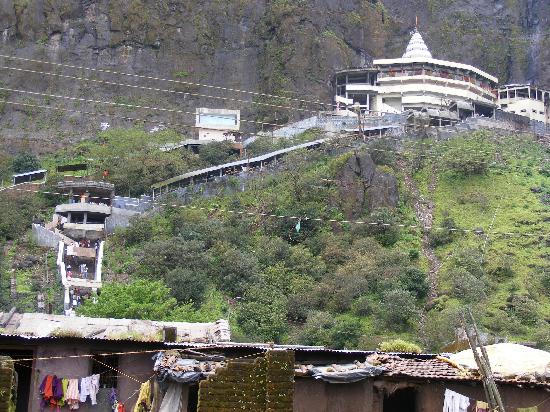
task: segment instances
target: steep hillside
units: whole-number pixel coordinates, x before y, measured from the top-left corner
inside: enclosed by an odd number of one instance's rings
[[[407,2],[391,0],[356,0],[343,2],[332,0],[176,1],[108,0],[3,0],[0,8],[1,54],[87,67],[278,94],[289,93],[294,97],[331,102],[330,78],[335,69],[362,64],[373,57],[396,57],[402,54],[416,15],[428,43],[437,57],[475,64],[507,81],[532,81],[550,84],[548,33],[549,5],[541,0],[488,1],[418,0]],[[168,83],[3,58],[0,86],[48,94],[147,106],[176,108],[193,113],[198,104],[241,108],[244,118],[280,123],[288,118],[309,114],[287,109],[266,110],[261,106],[201,97],[190,94],[217,95],[250,100],[253,96],[203,87]],[[109,114],[145,119],[152,122],[184,124],[194,123],[194,115],[108,106],[98,103],[74,102],[47,96],[1,91],[0,97],[42,107],[1,105],[2,148],[11,152],[27,147],[44,152],[95,134],[103,122],[127,126],[136,122],[113,119]],[[190,92],[186,95],[145,90],[52,76],[45,72],[105,81]],[[68,113],[47,107],[67,107],[99,114]],[[286,100],[266,98],[283,105],[294,105]],[[10,70],[5,67],[32,70],[36,72]],[[307,104],[309,109],[318,110],[318,105]],[[259,129],[258,125],[248,124],[248,129]],[[176,128],[185,133],[187,129],[181,125]]]
[[[491,132],[476,132],[441,142],[425,139],[400,142],[386,137],[366,144],[342,137],[318,149],[290,154],[276,168],[251,174],[245,184],[231,177],[215,197],[196,196],[190,204],[173,197],[160,200],[159,206],[107,240],[104,276],[107,282],[96,304],[87,301],[79,312],[94,316],[159,318],[198,321],[229,317],[236,340],[258,340],[372,349],[384,341],[399,338],[415,342],[425,349],[439,350],[456,338],[460,309],[470,305],[483,328],[492,336],[550,347],[550,322],[548,237],[550,230],[548,150],[525,135],[502,136]],[[24,227],[15,224],[42,212],[47,218],[55,199],[48,195],[27,194],[25,210],[7,202],[1,216],[9,217],[3,235],[18,232],[18,243],[8,246],[1,279],[6,288],[8,273],[15,273],[18,295],[10,297],[5,288],[0,297],[5,308],[14,303],[32,310],[32,295],[42,288],[50,290],[46,299],[56,299],[55,283],[45,281],[38,262],[22,268],[15,256],[30,254],[44,260],[45,253],[27,244]],[[148,136],[142,132],[115,130],[101,134],[102,148],[83,144],[59,153],[57,160],[77,154],[96,157],[100,153],[124,164],[116,176],[121,185],[147,181],[160,167],[150,167],[153,160],[167,168],[207,164],[207,155],[159,156],[153,146],[140,151],[128,147]],[[162,141],[179,138],[172,132],[154,135]],[[301,138],[318,138],[314,130]],[[257,145],[267,150],[272,139]],[[126,150],[131,153],[121,159],[116,155]]]

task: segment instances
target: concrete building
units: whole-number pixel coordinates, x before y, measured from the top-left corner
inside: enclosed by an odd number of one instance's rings
[[[473,115],[493,116],[497,103],[496,89],[498,82],[497,78],[471,65],[436,59],[432,55],[419,32],[415,30],[405,52],[401,58],[383,59],[374,60],[372,67],[344,70],[336,73],[334,79],[336,105],[340,110],[345,106],[340,103],[358,102],[362,111],[367,114],[398,113],[411,110],[428,112],[435,125],[443,125],[452,123]]]
[[[550,92],[529,84],[510,84],[499,87],[498,92],[498,103],[500,108],[504,111],[528,117],[531,120],[539,122],[550,123]]]
[[[240,110],[217,109],[203,108],[196,108],[196,136],[198,140],[211,141],[223,141],[227,140],[232,141],[240,140]]]
[[[107,232],[111,232],[118,226],[127,226],[131,217],[140,214],[138,210],[127,209],[113,206],[116,199],[114,195],[114,185],[106,181],[72,180],[59,182],[57,186],[59,191],[67,196],[67,202],[56,206],[52,221],[44,225],[33,224],[33,235],[35,240],[39,245],[58,249],[57,263],[59,276],[64,289],[64,310],[66,315],[74,315],[74,309],[87,298],[92,298],[102,286],[102,269],[104,246],[104,239]]]

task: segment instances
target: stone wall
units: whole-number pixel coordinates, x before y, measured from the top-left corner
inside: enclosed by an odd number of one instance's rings
[[[32,236],[34,241],[40,246],[44,247],[57,248],[60,241],[62,241],[61,237],[55,233],[38,224],[32,224]]]
[[[276,412],[289,412],[293,411],[294,381],[294,353],[290,351],[272,351],[268,352],[264,358],[257,358],[253,360],[242,359],[229,361],[226,367],[216,370],[216,373],[200,383],[198,412],[214,412],[238,410]]]

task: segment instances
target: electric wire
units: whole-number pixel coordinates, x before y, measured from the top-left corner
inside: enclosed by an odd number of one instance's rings
[[[242,210],[228,209],[220,207],[206,207],[191,205],[183,205],[179,203],[172,203],[153,201],[141,201],[141,202],[164,207],[169,207],[203,211],[209,213],[226,213],[234,215],[257,217],[261,219],[273,219],[308,222],[347,225],[365,225],[386,228],[394,227],[406,229],[417,229],[426,231],[435,230],[443,230],[451,232],[471,233],[477,235],[483,235],[485,230],[478,228],[471,229],[461,228],[452,228],[440,226],[424,226],[420,224],[411,225],[400,223],[390,223],[378,220],[377,221],[359,220],[334,219],[328,218],[311,217],[304,215],[285,215],[247,210]],[[493,232],[491,233],[509,236],[530,237],[546,238],[550,233],[508,232],[502,232]],[[70,196],[65,193],[48,191],[37,191],[26,189],[11,189],[18,191],[30,193],[40,193],[54,195]],[[111,200],[111,198],[99,198],[100,199]],[[98,197],[89,197],[98,199]]]
[[[201,127],[193,125],[181,123],[167,122],[127,116],[103,114],[81,110],[68,109],[57,106],[50,106],[26,103],[10,101],[11,100],[0,100],[0,103],[30,107],[34,107],[52,110],[56,110],[82,114],[92,116],[102,116],[118,118],[125,120],[150,123],[184,127],[189,128],[196,129]],[[405,157],[408,155],[427,157],[441,157],[441,152],[427,151],[419,153],[395,150],[367,147],[367,150],[380,152],[395,153]],[[322,134],[342,136],[342,132],[328,131],[324,131],[320,133]],[[364,143],[371,143],[385,138],[383,137],[374,137],[365,141]],[[489,154],[489,152],[483,152],[472,150],[465,150],[464,153]],[[527,159],[532,160],[531,156],[521,157],[523,156],[516,156],[515,159]],[[389,137],[386,139],[404,142],[410,141]],[[68,97],[60,96],[67,99],[81,100],[80,98]],[[494,162],[484,161],[476,163],[496,164]],[[115,105],[122,105],[126,106],[125,104],[112,102]],[[98,101],[98,103],[111,104],[111,102],[103,102]],[[438,147],[437,143],[429,146],[432,147]],[[297,128],[298,129],[309,130],[312,128]],[[34,92],[24,92],[34,94],[41,94]],[[550,160],[547,158],[540,159],[546,161]],[[290,141],[291,139],[281,138]],[[164,110],[173,110],[171,109],[161,109]],[[0,90],[4,89],[0,86]],[[344,148],[344,145],[339,146]],[[272,125],[274,124],[262,123]],[[191,114],[191,112],[185,112]],[[347,147],[353,147],[348,145]]]
[[[158,107],[131,104],[89,99],[76,97],[51,94],[18,89],[7,88],[5,87],[0,87],[0,90],[8,91],[16,93],[20,93],[67,100],[106,105],[120,107],[150,110],[178,114],[188,114],[196,117],[197,113],[178,109],[173,109]],[[281,127],[285,124],[280,124],[250,120],[246,119],[240,119],[241,122],[256,124],[263,126]],[[226,117],[213,115],[211,117],[227,118]]]
[[[92,68],[88,67],[58,63],[49,61],[25,58],[1,54],[0,57],[7,59],[23,61],[44,64],[81,70],[88,70],[90,71],[137,78],[158,81],[202,87],[218,90],[229,91],[235,93],[241,93],[265,97],[281,99],[303,103],[327,106],[332,106],[332,104],[328,104],[320,101],[315,101],[303,99],[299,99],[286,96],[277,95],[226,87],[172,79],[121,72],[105,69]]]
[[[83,82],[90,82],[131,88],[145,90],[176,94],[185,96],[188,95],[197,97],[217,99],[220,100],[231,101],[246,104],[253,104],[262,106],[278,108],[304,112],[317,114],[320,112],[316,110],[307,109],[296,107],[286,106],[249,100],[236,99],[229,97],[208,95],[199,93],[169,89],[164,89],[138,85],[134,85],[125,83],[120,83],[109,81],[76,76],[73,76],[56,73],[27,69],[6,66],[2,66],[0,69],[18,71],[36,74],[58,77],[67,79],[71,79]]]

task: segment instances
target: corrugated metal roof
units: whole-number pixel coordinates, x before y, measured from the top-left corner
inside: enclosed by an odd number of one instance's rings
[[[214,166],[186,173],[152,185],[152,189],[157,189],[185,179],[207,174],[229,168],[243,166],[247,166],[248,164],[255,163],[270,159],[299,149],[317,146],[325,142],[328,139],[319,139],[314,141],[304,143],[287,148],[282,149],[262,155],[250,158]]]

